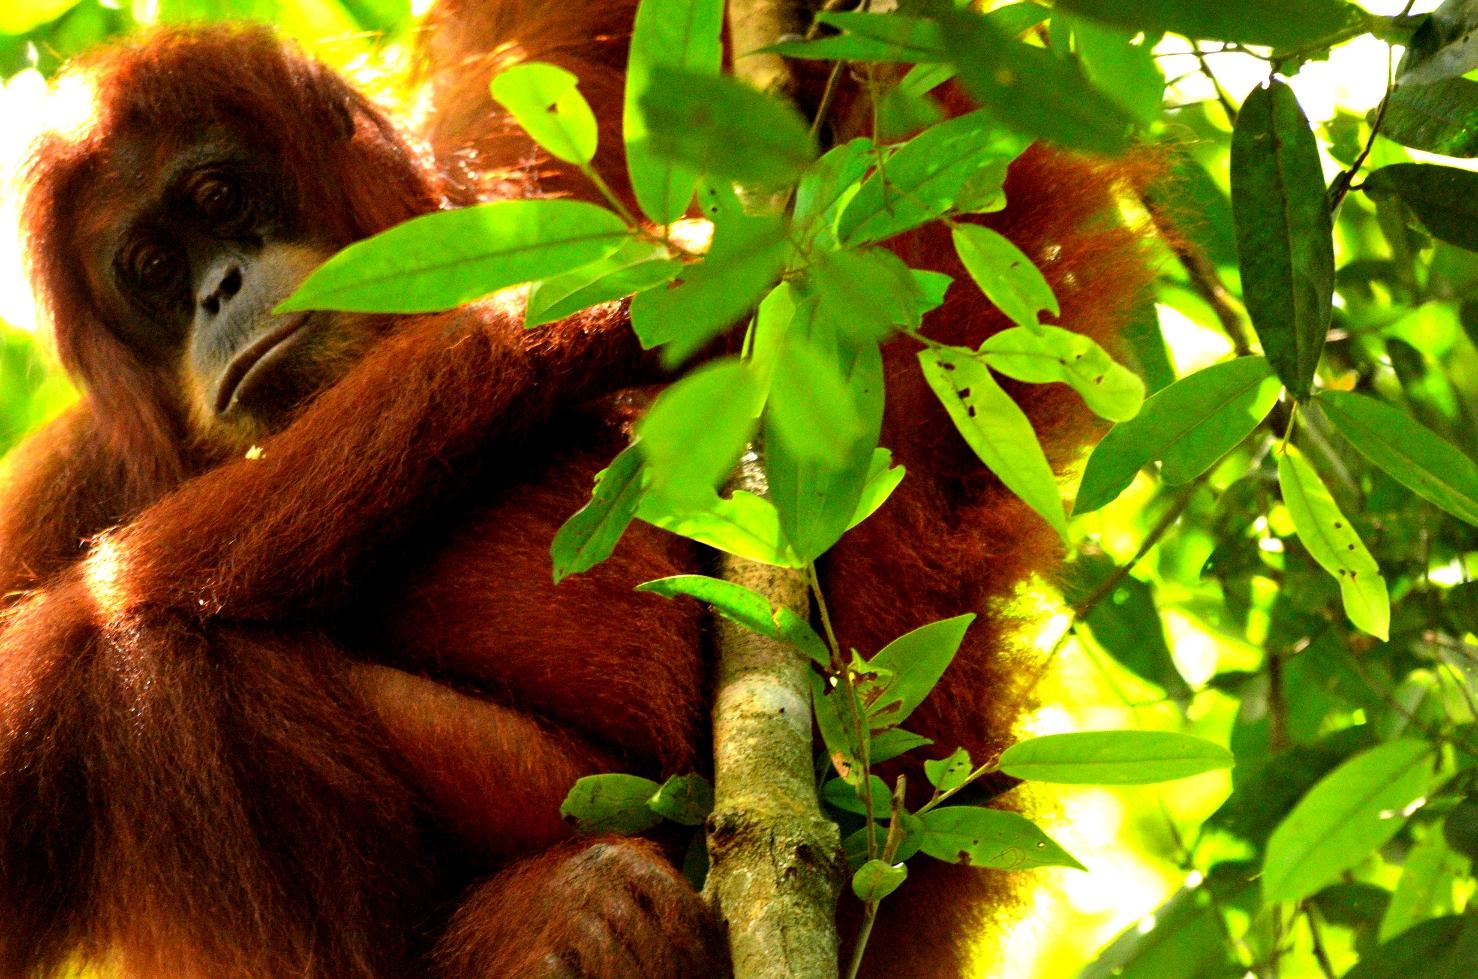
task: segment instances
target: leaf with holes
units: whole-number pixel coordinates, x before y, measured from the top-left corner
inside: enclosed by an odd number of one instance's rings
[[[579,165],[589,164],[597,148],[597,125],[591,108],[579,91],[577,76],[552,64],[529,62],[512,66],[495,76],[490,84],[491,97],[512,114],[521,127],[542,147],[558,159]]]
[[[1026,416],[992,377],[988,368],[968,352],[950,348],[931,348],[920,351],[918,355],[927,383],[939,398],[960,433],[982,461],[1010,489],[1066,538],[1066,521],[1055,476]]]
[[[1049,866],[1064,866],[1082,870],[1087,869],[1032,822],[1015,813],[977,807],[945,806],[921,815],[925,830],[921,850],[939,860],[983,868],[1010,870],[1023,870]]]
[[[1279,458],[1278,475],[1281,492],[1298,537],[1315,561],[1338,581],[1346,614],[1357,627],[1383,640],[1388,638],[1390,615],[1389,595],[1378,565],[1335,502],[1320,478],[1295,446],[1289,445]]]
[[[1040,326],[1032,328],[1012,327],[988,338],[979,350],[991,368],[1012,378],[1031,383],[1063,382],[1080,394],[1090,409],[1100,416],[1113,421],[1125,421],[1137,415],[1144,400],[1144,384],[1135,374],[1117,362],[1091,338],[1073,331],[1051,326]]]
[[[1056,297],[1038,267],[1007,238],[983,226],[962,223],[956,225],[952,235],[955,248],[964,266],[981,290],[1003,313],[1020,326],[1029,329],[1037,329],[1041,312],[1059,315],[1059,308]]]

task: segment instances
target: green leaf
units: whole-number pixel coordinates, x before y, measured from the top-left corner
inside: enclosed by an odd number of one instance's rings
[[[1027,329],[1037,329],[1039,322],[1039,314],[1045,311],[1057,317],[1060,311],[1056,298],[1038,267],[1010,241],[995,231],[979,225],[960,223],[954,226],[952,237],[955,248],[966,269],[985,295],[1012,321]]]
[[[838,243],[835,233],[836,220],[844,206],[858,190],[858,183],[875,160],[876,148],[871,140],[859,137],[828,151],[808,168],[798,185],[792,215],[792,225],[803,242],[811,242],[823,249],[834,249]]]
[[[897,727],[875,733],[871,739],[870,762],[875,765],[891,760],[917,748],[933,744],[933,740]]]
[[[783,530],[798,556],[810,561],[832,546],[853,523],[872,473],[883,408],[883,361],[876,345],[865,341],[848,356],[826,319],[818,317],[812,321],[810,339],[791,335],[777,363],[765,420],[766,465],[771,499],[779,511]]]
[[[542,147],[558,159],[580,165],[589,164],[596,152],[598,132],[596,121],[589,105],[578,90],[578,79],[574,74],[554,65],[537,62],[526,62],[509,68],[494,76],[490,85],[491,97],[512,114],[522,128]]]
[[[1428,84],[1399,86],[1391,92],[1380,134],[1406,146],[1448,156],[1467,158],[1478,156],[1478,82],[1463,78],[1451,78]]]
[[[847,780],[837,778],[829,781],[822,787],[822,799],[837,810],[865,816],[867,809],[859,788]],[[886,819],[891,816],[892,804],[891,792],[885,782],[876,775],[870,775],[868,782],[871,793],[871,805],[874,818]]]
[[[957,652],[966,631],[976,617],[972,612],[963,615],[930,623],[909,632],[891,642],[868,661],[869,668],[889,671],[892,675],[867,710],[873,727],[892,727],[904,721],[932,691]]]
[[[1126,575],[1087,612],[1085,620],[1094,640],[1117,661],[1141,677],[1161,687],[1172,698],[1182,700],[1189,698],[1191,691],[1178,669],[1169,648],[1154,592],[1148,584],[1132,575]],[[1082,554],[1067,566],[1062,577],[1063,598],[1071,606],[1078,606],[1119,570],[1117,564],[1105,555],[1090,552]]]
[[[642,455],[636,445],[631,445],[618,454],[608,467],[597,476],[591,501],[564,522],[556,534],[551,546],[554,580],[556,584],[569,575],[585,571],[609,557],[636,512],[642,489]]]
[[[837,229],[838,238],[845,244],[860,244],[884,239],[927,222],[948,209],[970,177],[992,163],[1003,163],[1016,157],[1024,147],[1020,139],[994,125],[988,115],[978,111],[932,126],[902,146],[866,180],[841,213]]]
[[[1222,746],[1200,738],[1171,732],[1125,730],[1055,734],[1021,741],[1004,750],[999,760],[1000,770],[1019,779],[1071,784],[1146,784],[1175,780],[1234,765],[1233,755]]]
[[[1433,775],[1433,748],[1423,740],[1397,740],[1374,747],[1347,760],[1317,783],[1278,826],[1269,839],[1263,864],[1262,893],[1265,901],[1293,901],[1313,894],[1391,839],[1400,830],[1413,807],[1423,800]]]
[[[925,828],[921,850],[939,860],[990,869],[1023,870],[1046,866],[1063,866],[1086,870],[1080,863],[1030,821],[1015,813],[976,807],[955,806],[938,808],[921,815]]]
[[[867,862],[853,874],[851,884],[853,892],[861,901],[876,902],[890,894],[907,879],[907,867],[903,864],[891,865],[881,860],[874,859]]]
[[[982,362],[959,350],[931,347],[918,353],[925,378],[967,443],[1002,483],[1048,521],[1064,538],[1068,534],[1056,478],[1026,416],[1002,389]]]
[[[1188,482],[1207,470],[1249,434],[1272,409],[1281,388],[1263,357],[1243,357],[1209,367],[1178,381],[1148,399],[1135,419],[1115,425],[1098,445],[1088,459],[1074,508],[1075,516],[1096,510],[1116,498],[1133,480],[1139,469],[1156,459],[1162,459],[1161,479],[1172,485]]]
[[[1280,455],[1278,463],[1279,485],[1298,537],[1315,561],[1338,581],[1345,610],[1354,625],[1384,641],[1388,638],[1390,615],[1389,595],[1378,565],[1336,504],[1317,474],[1294,446],[1288,445]]]
[[[1159,68],[1152,50],[1155,39],[1152,32],[1138,43],[1134,41],[1135,30],[1110,27],[1088,19],[1072,18],[1059,14],[1058,21],[1070,20],[1077,54],[1087,78],[1138,122],[1147,126],[1158,119],[1166,81]]]
[[[1255,89],[1246,99],[1238,115],[1232,141],[1231,188],[1243,289],[1248,311],[1267,358],[1286,387],[1297,397],[1307,397],[1330,323],[1334,277],[1332,223],[1314,137],[1290,87],[1275,80],[1266,88]]]
[[[1381,168],[1367,176],[1362,187],[1371,195],[1394,194],[1406,204],[1433,236],[1469,250],[1478,249],[1478,173],[1453,167],[1425,164],[1404,163]]]
[[[684,268],[681,262],[668,258],[666,247],[631,237],[609,256],[562,275],[536,282],[531,288],[525,310],[525,326],[531,327],[557,321],[598,304],[642,292],[675,278]]]
[[[1471,524],[1478,525],[1478,466],[1472,459],[1403,412],[1374,398],[1348,392],[1327,391],[1320,393],[1316,402],[1340,432],[1363,455],[1387,474],[1417,494],[1450,514]]]
[[[899,821],[903,827],[903,835],[898,845],[895,860],[902,862],[908,860],[918,852],[923,839],[924,827],[921,819],[905,811]],[[868,828],[864,826],[843,839],[843,850],[850,866],[859,868],[868,861]],[[881,853],[885,847],[890,825],[878,822],[873,825],[874,852]]]
[[[806,121],[790,105],[758,91],[733,78],[658,66],[652,70],[652,83],[643,96],[641,106],[649,128],[648,138],[654,152],[694,171],[757,187],[776,188],[793,184],[818,153]]]
[[[667,224],[683,216],[691,203],[698,173],[655,153],[650,140],[650,126],[642,102],[654,84],[653,73],[659,68],[680,68],[716,76],[722,63],[722,32],[724,4],[721,0],[642,0],[636,12],[627,67],[623,125],[627,162],[633,191],[644,214],[657,224]]]
[[[974,769],[969,753],[966,749],[960,748],[944,759],[925,761],[925,772],[930,784],[942,792],[957,789],[965,784]]]
[[[878,14],[821,11],[815,16],[818,22],[837,28],[843,33],[807,42],[801,41],[783,42],[760,50],[792,58],[868,62],[933,62],[946,60],[943,40],[937,24],[931,20],[894,13]]]
[[[902,466],[893,467],[891,451],[885,448],[873,449],[867,478],[855,509],[846,529],[850,530],[866,519],[885,503],[904,478],[906,471]]]
[[[445,310],[513,285],[559,275],[609,255],[629,239],[630,233],[619,216],[593,204],[568,200],[532,199],[501,201],[420,216],[343,249],[312,273],[275,312],[322,309],[362,312],[416,313]]]
[[[1064,382],[1079,393],[1090,409],[1100,416],[1115,421],[1125,421],[1136,416],[1144,402],[1144,384],[1136,375],[1115,361],[1091,338],[1073,331],[1051,326],[1036,326],[1031,328],[1015,327],[989,337],[979,348],[989,367],[1012,378],[1031,383]]]
[[[1346,31],[1361,21],[1361,11],[1340,0],[1243,0],[1235,5],[1211,3],[1204,0],[1136,0],[1132,4],[1119,0],[1058,0],[1058,7],[1106,22],[1149,33],[1171,32],[1195,39],[1205,39],[1288,48],[1298,47]]]
[[[609,834],[630,835],[643,832],[661,822],[662,816],[648,807],[648,801],[660,787],[652,780],[628,774],[603,774],[580,778],[571,789],[561,806],[561,817],[575,822],[577,832],[584,834]]]
[[[830,654],[825,644],[805,620],[787,608],[773,608],[767,599],[755,592],[738,584],[706,576],[688,574],[653,580],[638,585],[636,590],[660,595],[668,598],[684,595],[712,605],[715,611],[747,629],[763,636],[790,644],[822,666],[830,666]]]
[[[789,251],[782,222],[774,216],[750,217],[740,215],[719,218],[712,249],[703,261],[685,266],[675,287],[650,289],[634,297],[630,309],[633,328],[645,348],[665,345],[664,362],[673,367],[747,314],[776,281],[784,267]]]
[[[1380,923],[1378,937],[1383,944],[1420,922],[1454,912],[1453,886],[1468,873],[1468,860],[1447,848],[1440,832],[1433,831],[1409,851],[1403,865],[1402,874]]]
[[[1002,123],[1029,137],[1040,138],[1075,150],[1110,154],[1124,147],[1131,119],[1112,100],[1091,86],[1074,64],[1059,58],[1043,49],[1015,41],[989,18],[947,6],[941,19],[947,49],[967,90]]]
[[[1172,977],[1196,977],[1203,979],[1241,974],[1233,968],[1236,961],[1227,944],[1227,936],[1221,913],[1207,887],[1183,888],[1144,918],[1131,924],[1079,974],[1078,979],[1168,979]]]
[[[670,776],[649,800],[650,808],[671,821],[690,826],[701,826],[713,807],[713,787],[706,778],[696,774]]]
[[[751,369],[736,359],[725,359],[702,366],[664,390],[636,427],[652,488],[659,493],[680,499],[706,499],[726,480],[755,427],[761,393]]]
[[[897,326],[917,326],[928,302],[922,291],[924,282],[893,253],[881,248],[824,252],[807,269],[806,284],[817,299],[815,317],[829,321],[840,342],[861,342],[863,338],[881,339]]]
[[[731,497],[720,497],[715,493],[676,499],[648,490],[641,498],[637,511],[638,518],[660,528],[728,553],[771,565],[800,568],[807,563],[796,555],[781,527],[778,511],[768,500],[742,491],[733,493]]]
[[[1344,975],[1344,979],[1468,979],[1472,975],[1473,963],[1478,960],[1478,912],[1470,907],[1464,915],[1438,918],[1416,925],[1392,941],[1365,955]]]

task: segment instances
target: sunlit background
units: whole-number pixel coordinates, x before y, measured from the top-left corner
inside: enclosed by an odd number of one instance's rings
[[[1034,871],[1033,911],[986,957],[985,973],[1018,979],[1073,976],[1115,935],[1141,921],[1180,887],[1198,882],[1186,856],[1191,834],[1226,796],[1231,779],[1223,772],[1161,786],[1133,789],[1065,788],[1038,796],[1043,822],[1058,841],[1090,868],[1089,874],[1056,868]],[[1143,559],[1135,573],[1157,584],[1169,647],[1183,676],[1197,692],[1186,712],[1089,643],[1070,640],[1056,653],[1056,668],[1041,688],[1042,709],[1030,723],[1034,732],[1133,727],[1188,730],[1225,744],[1240,700],[1201,686],[1215,673],[1256,668],[1262,654],[1242,637],[1210,632],[1205,620],[1183,613],[1205,597],[1181,583],[1197,576],[1160,573],[1167,569],[1199,567],[1211,549],[1211,539],[1173,535]],[[45,76],[60,59],[121,31],[169,17],[157,0],[125,6],[92,0],[6,0],[0,7],[0,173],[15,175],[32,137],[57,111],[47,105]],[[8,179],[0,222],[0,450],[56,411],[72,396],[35,343],[36,312],[23,273],[15,216],[15,195]],[[276,4],[243,1],[187,5],[253,15],[272,21],[322,57],[386,90],[403,53],[404,31],[367,35],[351,11],[363,5],[326,0]],[[1378,104],[1386,89],[1389,47],[1367,36],[1338,47],[1327,61],[1307,65],[1290,81],[1306,114],[1316,123],[1363,116]],[[1223,93],[1217,93],[1184,41],[1170,37],[1156,48],[1171,104],[1189,106],[1226,97],[1236,104],[1268,75],[1267,63],[1239,52],[1205,55]],[[1224,358],[1232,347],[1203,303],[1187,287],[1163,291],[1158,315],[1178,376]],[[1145,535],[1150,481],[1144,477],[1111,506],[1075,522],[1078,539],[1095,539],[1102,551],[1120,563],[1133,557]],[[1045,625],[1037,644],[1051,651],[1068,622],[1058,595],[1043,587],[1021,599],[1039,606]],[[382,1],[373,5],[392,28],[416,12]],[[54,22],[48,44],[5,43]],[[1367,0],[1362,5],[1375,13],[1394,14],[1405,6],[1395,0]],[[1223,114],[1194,112],[1195,125],[1226,128]],[[1413,332],[1453,330],[1453,323],[1413,322]],[[1298,971],[1305,958],[1287,961],[1284,976],[1317,975]],[[1225,175],[1225,161],[1202,158],[1212,173]],[[1378,141],[1370,165],[1379,166],[1388,147]],[[1431,10],[1437,0],[1422,0],[1412,12]],[[1428,306],[1420,316],[1441,318],[1445,313]],[[1326,157],[1328,177],[1340,168]],[[1421,158],[1415,151],[1404,151],[1400,159]]]

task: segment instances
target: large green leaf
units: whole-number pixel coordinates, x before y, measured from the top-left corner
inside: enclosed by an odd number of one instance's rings
[[[1316,402],[1339,430],[1359,452],[1393,478],[1430,502],[1456,517],[1478,527],[1478,466],[1472,459],[1403,412],[1377,399],[1349,392],[1327,391],[1321,393]]]
[[[718,613],[757,634],[788,643],[823,667],[830,665],[830,654],[826,645],[804,619],[786,607],[773,607],[763,595],[736,583],[701,575],[688,574],[652,580],[637,586],[637,591],[650,592],[665,597],[688,596],[711,605]]]
[[[633,190],[643,213],[657,224],[667,224],[683,216],[691,202],[698,174],[655,152],[649,140],[650,128],[642,102],[653,85],[653,72],[660,67],[677,67],[700,73],[717,74],[722,61],[723,0],[642,0],[636,12],[627,67],[623,125],[627,163]]]
[[[1433,774],[1433,748],[1426,742],[1408,739],[1385,743],[1354,756],[1319,781],[1278,826],[1269,839],[1263,864],[1262,893],[1266,901],[1293,901],[1315,893],[1392,838],[1402,828],[1412,806],[1424,798]]]
[[[1234,765],[1233,755],[1224,747],[1197,737],[1170,732],[1125,730],[1056,734],[1020,741],[1005,750],[999,760],[1000,771],[1027,780],[1074,784],[1146,784],[1174,780]]]
[[[539,281],[531,287],[525,310],[525,325],[530,327],[560,320],[598,304],[637,293],[670,280],[681,273],[684,265],[668,257],[665,246],[632,237],[613,253],[599,260],[559,276]]]
[[[969,626],[976,617],[972,612],[963,615],[926,624],[892,641],[867,662],[869,667],[892,674],[867,710],[874,727],[895,726],[903,722],[931,692],[953,659]]]
[[[578,90],[578,78],[572,73],[554,65],[536,62],[517,64],[501,72],[493,78],[490,88],[493,98],[513,115],[523,129],[541,146],[557,159],[581,165],[590,163],[596,151],[598,132],[592,109]]]
[[[946,9],[941,20],[948,51],[967,90],[1004,124],[1029,137],[1041,138],[1076,150],[1111,153],[1123,148],[1132,120],[1114,101],[1090,85],[1074,63],[1059,58],[1044,49],[1016,41],[989,18],[943,4]]]
[[[725,359],[701,367],[664,390],[637,426],[641,451],[646,460],[652,487],[656,492],[681,499],[708,499],[728,477],[755,426],[762,392],[749,366],[733,359]]]
[[[928,348],[918,353],[925,379],[943,404],[959,432],[988,468],[1010,489],[1066,538],[1066,522],[1055,476],[1026,416],[992,377],[988,368],[969,353],[947,348]]]
[[[773,45],[763,50],[794,58],[866,62],[934,62],[946,60],[945,45],[937,24],[932,20],[895,13],[880,14],[822,11],[815,16],[817,21],[844,32],[812,41],[790,41]]]
[[[816,146],[807,123],[792,106],[728,76],[719,76],[659,66],[652,71],[652,83],[642,97],[641,106],[648,128],[647,137],[653,152],[697,172],[760,187],[782,187],[796,180],[816,155]]]
[[[1368,176],[1363,185],[1367,193],[1378,195],[1388,193],[1397,195],[1416,215],[1431,234],[1440,239],[1470,250],[1478,250],[1478,173],[1459,168],[1427,164],[1395,164],[1378,170]]]
[[[589,834],[615,834],[628,835],[642,832],[660,823],[663,817],[649,807],[648,802],[661,787],[655,781],[633,775],[612,773],[582,777],[572,787],[561,807],[561,817],[575,821],[578,832]]]
[[[1184,483],[1200,475],[1249,434],[1272,409],[1281,388],[1263,357],[1243,357],[1204,369],[1178,381],[1146,400],[1137,417],[1114,426],[1092,453],[1086,466],[1073,513],[1092,512],[1116,498],[1133,480],[1139,469],[1156,459],[1163,459],[1161,477],[1169,484]]]
[[[551,547],[554,580],[556,584],[566,576],[587,570],[609,557],[636,512],[642,489],[642,455],[637,446],[631,445],[618,454],[607,469],[599,474],[590,502],[564,522],[556,534]]]
[[[976,224],[958,223],[953,227],[952,240],[956,251],[970,276],[992,303],[1019,326],[1031,329],[1038,327],[1041,312],[1059,315],[1059,306],[1054,293],[1037,266],[1006,237],[990,229]]]
[[[1058,327],[1038,326],[1032,329],[1017,327],[1002,331],[988,338],[979,350],[991,368],[1012,378],[1032,383],[1061,382],[1069,385],[1082,396],[1089,408],[1102,417],[1114,421],[1127,421],[1138,413],[1144,401],[1144,384],[1136,375],[1118,363],[1090,337]]]
[[[1246,304],[1267,358],[1286,387],[1297,397],[1307,397],[1329,327],[1334,279],[1332,224],[1315,139],[1290,87],[1276,80],[1267,87],[1253,90],[1238,115],[1232,141],[1231,182],[1241,273]]]
[[[1278,464],[1279,485],[1298,537],[1318,564],[1337,579],[1347,615],[1356,626],[1384,640],[1388,638],[1390,615],[1389,595],[1378,565],[1335,502],[1318,475],[1293,445],[1287,445],[1281,453]]]
[[[1451,78],[1424,85],[1401,86],[1391,92],[1380,134],[1407,146],[1453,157],[1478,157],[1478,82],[1463,78]]]
[[[933,126],[906,143],[873,172],[849,202],[839,217],[837,237],[846,244],[857,244],[884,239],[921,224],[944,212],[954,201],[970,177],[990,163],[1002,163],[1015,157],[1023,148],[1021,139],[1003,131],[983,112],[974,112]]]
[[[1341,0],[1245,0],[1234,5],[1195,0],[1059,0],[1056,6],[1103,21],[1146,32],[1171,32],[1194,38],[1291,48],[1338,34],[1360,23],[1362,12]]]
[[[319,309],[371,312],[415,313],[445,310],[513,285],[559,275],[614,253],[631,235],[619,216],[594,204],[567,200],[538,199],[501,201],[417,217],[344,249],[315,270],[279,308],[278,312]]]
[[[1087,869],[1032,822],[1015,813],[977,807],[945,806],[921,815],[925,829],[921,850],[939,860],[982,868],[1010,870],[1023,870],[1046,866],[1064,866],[1082,870]]]

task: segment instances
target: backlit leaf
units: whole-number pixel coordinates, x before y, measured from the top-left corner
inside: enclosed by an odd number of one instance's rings
[[[1299,539],[1317,563],[1337,579],[1346,613],[1357,627],[1383,640],[1388,638],[1390,615],[1389,599],[1385,581],[1376,562],[1335,502],[1318,475],[1294,446],[1288,445],[1280,454],[1278,464],[1279,486]]]
[[[613,253],[631,236],[619,216],[597,205],[570,200],[531,199],[501,201],[419,216],[345,248],[313,272],[276,311],[326,309],[362,312],[416,313],[445,310],[513,285],[563,274]]]
[[[632,445],[623,450],[598,477],[591,500],[560,527],[551,546],[554,580],[556,584],[566,576],[587,570],[608,558],[636,512],[642,489],[642,472],[643,458],[638,447]]]
[[[1056,478],[1026,416],[992,377],[987,367],[973,356],[952,350],[931,348],[920,351],[918,356],[926,379],[966,441],[992,472],[1010,489],[1065,537],[1067,530]]]
[[[1340,432],[1363,455],[1393,478],[1443,510],[1471,524],[1478,525],[1478,466],[1472,459],[1403,412],[1379,400],[1358,394],[1331,390],[1321,393],[1316,402]]]
[[[649,140],[651,130],[642,101],[653,85],[653,72],[660,67],[680,67],[697,73],[718,74],[722,59],[723,0],[642,0],[637,9],[627,65],[623,126],[627,163],[633,190],[643,213],[657,224],[667,224],[683,216],[692,200],[698,173],[656,153]]]
[[[1262,892],[1265,901],[1293,901],[1315,893],[1392,838],[1401,829],[1411,810],[1423,800],[1433,774],[1433,748],[1421,740],[1390,741],[1354,756],[1319,781],[1288,814],[1269,838],[1263,865]]]
[[[1126,730],[1085,732],[1049,735],[1017,742],[1002,753],[999,763],[1000,770],[1015,777],[1035,781],[1075,784],[1147,784],[1179,779],[1234,765],[1233,755],[1222,746],[1200,738],[1171,732]]]
[[[925,829],[921,850],[936,859],[976,867],[1007,870],[1023,870],[1047,866],[1064,866],[1082,870],[1087,869],[1030,821],[1015,813],[970,806],[944,806],[921,815]]]
[[[512,114],[522,128],[542,147],[558,159],[577,164],[588,164],[593,158],[597,145],[597,126],[592,110],[578,89],[578,78],[572,73],[554,65],[537,62],[529,62],[515,65],[495,75],[489,87],[493,98]]]
[[[1273,408],[1281,387],[1263,357],[1243,357],[1209,367],[1169,385],[1147,400],[1136,417],[1116,425],[1095,448],[1086,466],[1074,510],[1075,515],[1094,511],[1116,498],[1133,480],[1139,469],[1156,459],[1163,459],[1161,477],[1172,486],[1189,481],[1208,469],[1249,434]]]
[[[1144,384],[1136,375],[1115,361],[1091,338],[1073,331],[1051,326],[1019,327],[1004,330],[988,338],[980,349],[991,368],[1012,378],[1032,383],[1061,382],[1069,384],[1096,414],[1113,421],[1127,421],[1138,413],[1144,399]]]
[[[979,225],[961,223],[954,226],[952,237],[955,248],[966,269],[985,295],[1006,315],[1021,327],[1033,329],[1039,325],[1039,313],[1047,312],[1055,316],[1060,313],[1057,299],[1037,266],[1011,242],[1001,234]]]
[[[874,727],[894,726],[905,720],[931,692],[956,654],[968,627],[976,618],[972,612],[963,615],[926,624],[892,641],[868,661],[868,667],[891,672],[891,676],[868,711]]]

